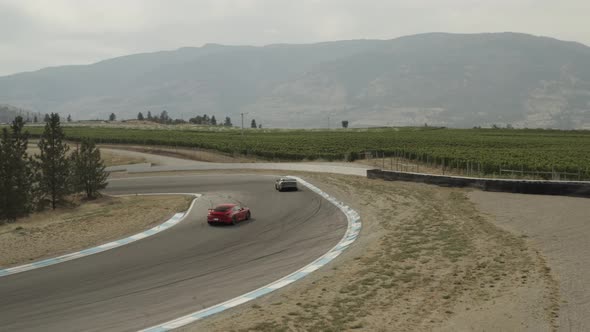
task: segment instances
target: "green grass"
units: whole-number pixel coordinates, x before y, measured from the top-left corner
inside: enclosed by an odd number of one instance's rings
[[[217,150],[221,152],[248,155],[270,160],[355,160],[361,158],[363,151],[378,151],[380,155],[400,157],[428,164],[463,169],[471,167],[483,174],[497,173],[500,168],[526,171],[561,172],[580,173],[581,178],[590,179],[590,131],[478,129],[406,128],[330,130],[247,130],[243,136],[239,130],[225,130],[221,131],[207,130],[138,129],[124,128],[86,127],[68,126],[63,129],[69,139],[74,140],[89,137],[100,143],[120,143],[193,147]],[[34,136],[42,133],[42,127],[32,127],[27,128]]]

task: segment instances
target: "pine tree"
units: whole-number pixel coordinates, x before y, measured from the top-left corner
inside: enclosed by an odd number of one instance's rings
[[[203,124],[203,117],[199,115],[198,115],[195,117],[190,119],[189,122],[196,124]]]
[[[3,128],[0,146],[1,153],[0,170],[0,210],[0,219],[11,220],[27,215],[32,210],[33,202],[32,191],[33,193],[33,173],[32,162],[28,156],[27,151],[29,133],[23,131],[25,122],[21,116],[17,116],[11,125],[10,130]]]
[[[67,122],[72,122],[72,118],[71,115],[68,115],[67,120]]]
[[[13,205],[18,208],[14,217],[21,217],[27,215],[32,209],[33,202],[32,191],[34,175],[33,168],[33,162],[27,153],[29,133],[24,131],[24,122],[22,117],[17,117],[11,125],[14,150],[14,158],[12,164],[12,168],[14,175],[16,187],[16,191],[12,197]]]
[[[109,121],[115,121],[116,119],[116,115],[113,113],[111,113],[109,117]]]
[[[147,115],[147,119],[148,121],[152,121],[153,119],[151,112],[152,111],[148,111]]]
[[[215,116],[213,115],[211,118],[210,122],[212,123],[210,124],[216,126],[217,125],[217,121]]]
[[[137,120],[143,121],[144,120],[144,116],[143,116],[142,112],[139,112],[137,116]]]
[[[50,121],[50,117],[49,114],[45,114],[44,118],[44,122],[46,123]]]
[[[251,128],[257,128],[257,125],[255,119],[252,119],[251,124]]]
[[[67,157],[68,146],[64,141],[65,136],[63,130],[60,125],[60,118],[58,114],[51,113],[50,121],[46,123],[44,131],[38,144],[40,151],[38,158],[39,162],[39,183],[40,189],[43,195],[48,197],[51,203],[53,209],[55,209],[58,203],[62,201],[65,196],[70,193],[69,182],[70,171],[69,164],[69,160]]]
[[[33,120],[34,123],[37,123],[38,121],[38,117],[35,113]]]
[[[10,195],[10,189],[12,186],[12,179],[10,175],[10,161],[13,153],[11,149],[9,133],[7,129],[3,127],[2,131],[2,135],[0,138],[0,222],[8,219],[9,212],[8,209],[8,198]]]
[[[164,123],[164,124],[168,123],[170,119],[167,111],[165,110],[163,110],[160,115],[160,119],[159,117],[160,123]]]
[[[104,189],[107,184],[106,180],[107,180],[109,173],[105,171],[105,166],[101,158],[100,151],[96,146],[94,142],[89,139],[83,139],[79,148],[73,153],[71,158],[73,166],[73,179],[72,183],[76,192],[85,192],[87,199],[94,199],[100,195],[99,190]]]
[[[225,119],[224,126],[226,126],[231,127],[232,125],[231,118],[228,116],[227,115]]]

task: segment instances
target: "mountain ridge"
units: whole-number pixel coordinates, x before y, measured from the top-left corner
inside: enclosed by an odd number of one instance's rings
[[[262,46],[236,46],[215,44],[122,56],[87,65],[62,66],[0,77],[0,102],[44,113],[55,112],[72,115],[76,118],[104,118],[113,111],[120,118],[131,118],[141,111],[157,113],[165,109],[174,117],[192,117],[198,114],[213,114],[220,118],[228,115],[233,118],[244,112],[267,127],[326,127],[331,117],[331,126],[342,120],[348,120],[352,126],[397,125],[438,125],[456,127],[503,125],[568,129],[590,129],[590,48],[580,43],[518,33],[454,34],[434,32],[383,40],[368,39],[324,42],[311,44],[273,44]]]

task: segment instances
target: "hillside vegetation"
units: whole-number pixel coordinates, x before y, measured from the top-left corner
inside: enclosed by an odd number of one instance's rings
[[[215,115],[219,120],[228,115],[235,121],[243,111],[266,127],[303,128],[338,126],[341,120],[348,120],[351,127],[374,126],[420,126],[426,123],[433,126],[464,127],[502,125],[533,128],[590,129],[590,48],[581,44],[516,33],[475,34],[471,35],[432,33],[387,40],[365,40],[332,42],[304,45],[271,45],[263,47],[210,45],[202,47],[120,57],[90,65],[55,67],[29,73],[0,77],[0,101],[43,113],[58,112],[63,116],[70,114],[77,119],[106,119],[112,111],[118,119],[135,118],[138,112],[152,111],[155,115],[166,109],[173,118],[186,118],[201,114]]]

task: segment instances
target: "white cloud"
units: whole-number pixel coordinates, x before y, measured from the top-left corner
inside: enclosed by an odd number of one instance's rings
[[[55,65],[89,63],[106,58],[133,53],[200,45],[210,42],[226,44],[241,44],[298,43],[361,38],[389,39],[404,35],[435,31],[460,32],[465,33],[476,32],[513,31],[552,36],[590,44],[590,28],[585,14],[590,12],[590,0],[570,0],[566,3],[546,0],[338,0],[144,0],[25,0],[0,0],[0,75]]]

